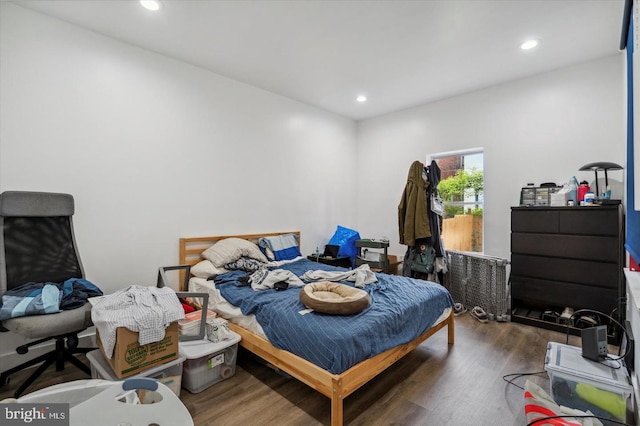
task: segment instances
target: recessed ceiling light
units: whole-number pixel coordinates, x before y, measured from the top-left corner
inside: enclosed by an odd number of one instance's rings
[[[356,101],[362,103],[367,101],[367,97],[364,95],[360,95],[356,97]]]
[[[156,0],[140,0],[140,4],[145,8],[148,10],[152,11],[156,11],[160,9],[160,2]]]
[[[534,39],[530,40],[528,40],[524,42],[520,45],[520,48],[523,50],[527,50],[531,49],[535,47],[539,44],[539,41]]]

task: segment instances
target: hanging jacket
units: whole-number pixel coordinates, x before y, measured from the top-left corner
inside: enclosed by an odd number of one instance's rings
[[[407,182],[398,207],[399,231],[399,242],[404,245],[413,246],[416,239],[430,237],[431,233],[429,223],[426,189],[427,189],[430,183],[423,178],[423,165],[419,160],[412,163],[409,172]]]
[[[437,189],[441,176],[441,171],[435,160],[433,160],[428,167],[428,176],[429,186],[427,189],[427,198],[429,205],[428,211],[432,236],[428,241],[429,244],[433,246],[436,251],[436,257],[444,257],[444,249],[441,238],[441,217],[432,211],[430,206],[431,200],[431,194],[434,193],[437,195]]]

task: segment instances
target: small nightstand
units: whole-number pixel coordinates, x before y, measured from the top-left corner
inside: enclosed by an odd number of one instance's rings
[[[356,240],[356,246],[358,249],[358,256],[356,259],[356,266],[359,266],[363,264],[369,264],[372,270],[379,270],[387,274],[389,270],[389,262],[387,250],[389,245],[388,241],[371,240],[363,239],[361,240]],[[382,249],[383,253],[379,253],[379,260],[366,260],[365,252],[369,249]]]
[[[312,255],[308,255],[307,258],[309,260],[324,264],[335,266],[342,267],[350,269],[352,267],[351,258],[347,256],[339,257],[329,257]]]

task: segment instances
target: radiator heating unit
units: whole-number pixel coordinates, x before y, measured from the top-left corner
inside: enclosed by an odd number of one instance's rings
[[[490,318],[505,322],[508,318],[508,292],[507,271],[508,259],[489,256],[478,253],[446,250],[449,271],[444,275],[444,285],[450,292],[455,302],[461,303],[469,309],[478,306],[484,309]]]

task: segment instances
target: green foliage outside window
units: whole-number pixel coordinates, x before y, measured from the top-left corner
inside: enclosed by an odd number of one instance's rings
[[[462,206],[453,205],[449,204],[445,204],[444,208],[445,212],[444,217],[447,218],[451,218],[455,216],[456,215],[460,215],[464,213],[464,210]]]
[[[473,196],[477,203],[479,199],[479,195],[483,192],[483,170],[475,170],[467,171],[460,169],[455,175],[442,180],[438,186],[438,193],[445,203],[445,218],[450,218],[456,215],[464,214],[464,206],[451,204],[457,202],[463,202],[466,195]],[[468,209],[467,214],[482,216],[483,212],[482,208],[476,204],[475,209]]]

